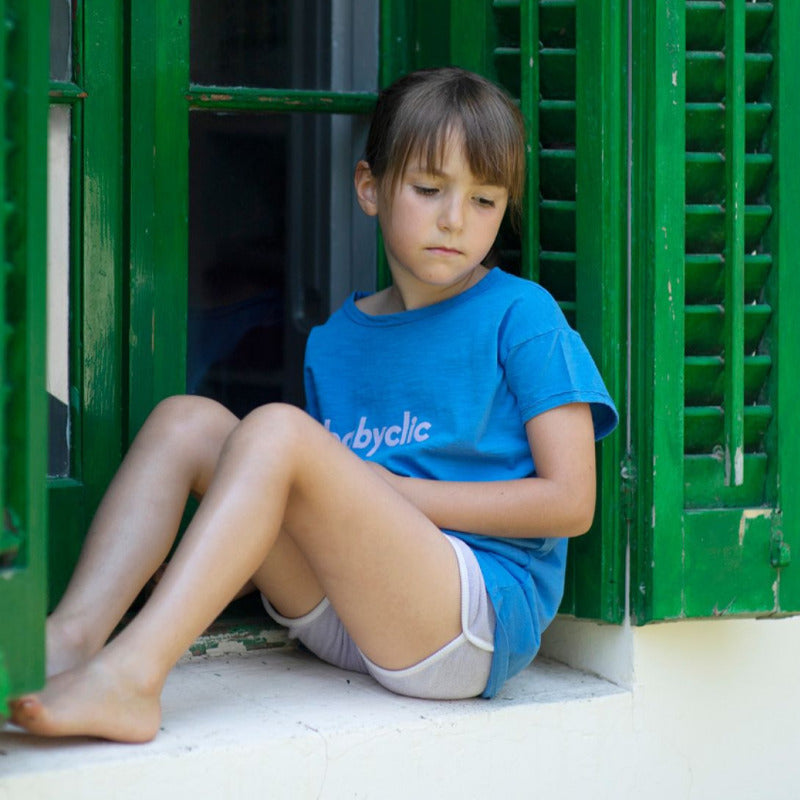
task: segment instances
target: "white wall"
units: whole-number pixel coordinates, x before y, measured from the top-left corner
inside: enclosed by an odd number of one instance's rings
[[[559,617],[544,637],[543,654],[599,674],[632,689],[632,725],[617,742],[628,749],[629,776],[624,780],[644,800],[670,799],[785,800],[800,798],[800,617],[780,619],[735,619],[687,620],[639,627],[602,625]]]

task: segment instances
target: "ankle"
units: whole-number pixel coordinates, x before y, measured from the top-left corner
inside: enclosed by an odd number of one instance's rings
[[[95,661],[104,669],[114,673],[137,693],[144,696],[160,696],[169,673],[169,666],[162,667],[157,660],[145,654],[142,649],[126,647],[126,643],[114,639],[96,656]]]
[[[48,677],[64,671],[88,660],[102,647],[102,642],[97,643],[88,631],[82,619],[54,613],[46,620],[46,652],[48,667]]]

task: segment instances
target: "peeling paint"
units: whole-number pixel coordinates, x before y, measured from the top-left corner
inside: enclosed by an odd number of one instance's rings
[[[744,457],[743,445],[739,445],[736,450],[734,460],[734,485],[739,486],[743,485],[744,481],[743,471]]]
[[[740,519],[738,537],[739,546],[742,547],[743,544],[748,521],[757,518],[770,518],[772,515],[772,509],[758,508],[747,508],[742,510],[742,513]]]
[[[677,88],[678,82],[678,75],[677,70],[676,70],[672,72],[672,85]]]

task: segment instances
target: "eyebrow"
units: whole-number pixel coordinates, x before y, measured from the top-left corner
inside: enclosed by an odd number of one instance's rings
[[[450,174],[438,168],[429,168],[425,165],[421,164],[415,165],[407,165],[405,172],[407,174],[419,174],[439,178],[450,178]],[[508,187],[502,184],[490,182],[484,182],[478,177],[473,175],[476,187],[485,188],[500,189],[508,191]]]

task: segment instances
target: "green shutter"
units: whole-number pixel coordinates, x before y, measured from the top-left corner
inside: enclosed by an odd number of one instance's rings
[[[523,226],[518,237],[506,231],[500,260],[504,267],[539,282],[553,294],[570,321],[581,333],[600,368],[612,395],[622,408],[625,329],[625,77],[625,18],[613,2],[577,3],[573,0],[475,0],[452,5],[450,35],[452,62],[480,71],[504,85],[518,100],[526,121],[530,152]],[[621,621],[625,607],[625,520],[620,512],[622,439],[619,433],[598,445],[599,500],[593,532],[571,542],[563,611],[608,621]]]
[[[799,324],[790,309],[800,282],[787,254],[790,209],[800,207],[799,172],[786,153],[800,134],[797,103],[799,65],[788,37],[800,28],[796,4],[761,2],[633,2],[628,10],[609,0],[471,0],[450,7],[449,49],[415,46],[409,67],[455,62],[499,80],[518,98],[529,126],[530,148],[527,208],[521,238],[506,237],[502,263],[548,288],[586,340],[622,413],[621,429],[599,447],[599,505],[594,532],[571,543],[564,611],[608,621],[621,621],[628,600],[635,622],[677,617],[800,611],[800,578],[791,569],[792,549],[798,547],[800,505],[789,488],[797,484],[800,454],[788,428],[798,369]],[[632,567],[627,577],[625,561],[629,542]],[[407,24],[416,29],[413,5]]]
[[[642,348],[634,361],[635,452],[640,480],[633,549],[632,610],[637,622],[675,617],[800,611],[800,576],[792,562],[800,546],[800,509],[795,498],[800,455],[790,420],[799,374],[800,329],[792,309],[800,298],[800,284],[788,250],[792,209],[800,207],[797,160],[790,150],[799,139],[797,35],[800,25],[798,4],[761,2],[671,2],[656,12],[645,2],[634,3],[635,58],[634,101],[634,306],[634,345]]]
[[[45,277],[46,257],[43,232],[46,228],[47,51],[49,10],[44,0],[8,0],[0,5],[3,26],[0,53],[3,81],[0,91],[2,95],[0,185],[3,189],[2,221],[0,232],[3,266],[0,288],[3,312],[3,327],[0,348],[0,490],[3,518],[0,539],[0,715],[9,696],[40,687],[44,674],[44,621],[46,605],[45,515],[46,429],[47,425],[44,374],[45,352]]]

